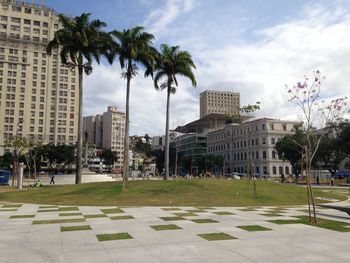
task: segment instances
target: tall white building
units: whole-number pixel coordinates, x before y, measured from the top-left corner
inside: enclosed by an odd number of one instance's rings
[[[124,142],[125,124],[125,113],[121,111],[115,106],[109,106],[106,111],[102,115],[88,116],[83,118],[83,125],[84,129],[88,134],[88,144],[95,144],[97,148],[110,149],[116,152],[118,156],[117,166],[122,167],[123,161]]]
[[[78,107],[79,103],[78,80],[77,70],[71,70],[60,62],[59,50],[55,50],[51,57],[46,54],[47,43],[54,37],[55,32],[59,27],[57,12],[47,7],[13,0],[0,0],[0,154],[3,153],[6,140],[16,135],[28,138],[32,141],[39,141],[43,143],[68,144],[75,144],[77,139]]]
[[[278,140],[288,134],[293,134],[293,129],[297,122],[278,120],[274,119],[262,118],[261,119],[251,120],[245,122],[241,124],[229,124],[223,129],[209,133],[207,136],[207,154],[220,155],[224,157],[225,162],[224,172],[229,174],[234,172],[246,174],[248,170],[250,160],[255,174],[259,176],[275,177],[292,174],[292,168],[289,162],[280,159],[274,147]]]
[[[206,90],[200,94],[200,118],[202,118],[209,114],[214,113],[218,114],[231,115],[238,115],[240,112],[240,94],[236,92],[223,91],[211,90]]]

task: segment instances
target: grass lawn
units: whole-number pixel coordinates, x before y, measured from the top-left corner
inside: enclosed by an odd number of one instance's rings
[[[202,180],[136,181],[131,181],[127,183],[127,191],[122,192],[122,186],[120,182],[114,182],[92,183],[77,185],[61,185],[18,191],[0,193],[0,201],[4,201],[20,203],[36,203],[48,205],[93,205],[116,206],[161,206],[165,207],[174,206],[193,206],[204,210],[209,209],[213,206],[282,206],[306,204],[306,189],[298,186],[264,181],[257,181],[257,190],[258,196],[254,198],[252,192],[252,184],[245,180],[224,180],[204,179]],[[336,191],[325,192],[321,189],[314,189],[314,196],[319,197],[333,198],[340,200],[346,200],[347,196]],[[58,208],[59,211],[75,211],[77,208]],[[325,201],[317,200],[318,204]]]

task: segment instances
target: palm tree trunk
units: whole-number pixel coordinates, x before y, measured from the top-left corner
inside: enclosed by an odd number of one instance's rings
[[[128,178],[129,170],[129,106],[130,90],[131,74],[127,74],[127,83],[126,102],[126,108],[125,127],[124,141],[123,170],[123,181],[122,190],[126,190],[126,182]]]
[[[167,180],[169,177],[169,116],[170,100],[170,96],[171,92],[170,91],[171,86],[172,85],[168,84],[167,92],[167,96],[166,115],[166,126],[165,149],[165,169],[164,180]]]
[[[82,181],[81,175],[82,161],[82,149],[83,143],[82,139],[83,133],[83,86],[83,66],[79,64],[78,68],[79,78],[79,99],[78,120],[78,131],[77,150],[76,169],[76,173],[75,184],[80,184]]]

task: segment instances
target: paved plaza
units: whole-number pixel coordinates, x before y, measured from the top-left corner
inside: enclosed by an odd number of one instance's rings
[[[305,206],[291,207],[261,207],[257,208],[205,207],[75,207],[24,204],[5,204],[0,207],[0,258],[2,263],[19,262],[85,262],[140,262],[144,263],[161,262],[316,262],[350,262],[350,232],[342,232],[298,223],[294,220],[306,215]],[[343,222],[343,229],[350,231],[350,217],[345,213],[327,209],[319,209],[319,216],[323,218]]]

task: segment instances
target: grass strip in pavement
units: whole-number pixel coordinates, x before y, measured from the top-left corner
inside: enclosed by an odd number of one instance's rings
[[[269,217],[274,217],[283,216],[283,215],[278,213],[272,212],[269,212],[260,214],[261,215]]]
[[[349,229],[350,224],[348,223],[337,221],[320,218],[316,219],[319,221],[318,222],[317,224],[313,223],[310,223],[309,220],[308,216],[299,216],[298,219],[294,220],[271,220],[267,222],[269,222],[277,224],[303,224],[315,227],[323,228],[326,229],[341,232],[350,232],[350,227]]]
[[[188,212],[192,213],[196,213],[209,212],[203,209],[191,209],[189,210],[185,210]]]
[[[78,226],[61,226],[60,230],[62,231],[60,232],[75,231],[88,230],[92,230],[90,226],[88,225],[82,225]]]
[[[187,219],[178,216],[175,216],[171,217],[161,217],[159,218],[165,221],[172,221],[181,220],[185,220]]]
[[[49,205],[45,206],[39,206],[39,209],[44,209],[57,208],[58,210],[58,206],[56,205]]]
[[[105,241],[118,240],[133,239],[133,237],[129,234],[126,232],[122,233],[106,234],[100,234],[96,235],[97,239],[100,241]]]
[[[134,219],[134,217],[130,215],[127,215],[123,216],[115,216],[109,218],[112,220],[121,220]]]
[[[56,208],[57,209],[45,209],[39,210],[36,212],[58,212],[60,211]]]
[[[109,209],[101,209],[101,212],[105,214],[111,214],[120,213],[124,213],[124,211],[122,209],[118,208],[113,208]]]
[[[220,211],[218,212],[213,212],[214,214],[219,215],[236,215],[234,213],[227,211]]]
[[[58,211],[62,212],[63,211],[79,211],[79,208],[77,207],[60,207],[59,206]]]
[[[78,212],[74,213],[75,212],[71,213],[59,213],[59,216],[82,216],[82,213]]]
[[[81,218],[75,218],[73,219],[63,219],[47,220],[37,220],[32,222],[33,225],[40,224],[52,224],[67,223],[84,222],[85,222],[85,219]]]
[[[182,229],[182,228],[178,226],[173,224],[168,224],[170,225],[159,225],[149,226],[152,228],[157,231],[168,230],[175,230]]]
[[[12,211],[16,211],[19,209],[0,209],[0,212],[5,212]]]
[[[197,208],[195,209],[206,210],[214,210],[216,209],[212,207],[198,206],[194,208]]]
[[[107,215],[105,214],[87,214],[89,215],[84,215],[85,218],[100,218],[107,217]]]
[[[6,204],[8,205],[4,205],[0,208],[18,208],[22,206],[22,204]]]
[[[251,208],[247,207],[249,208],[241,208],[237,210],[248,212],[255,211],[257,211],[257,208]]]
[[[190,212],[181,212],[179,213],[175,213],[173,214],[180,217],[193,216],[199,216],[195,214]]]
[[[190,220],[192,221],[199,224],[206,223],[218,223],[220,222],[212,219],[192,219],[194,220]]]
[[[272,229],[268,228],[258,225],[246,225],[244,226],[237,226],[238,228],[248,231],[265,231],[270,230]]]
[[[162,210],[167,211],[181,211],[181,209],[179,208],[171,207],[169,208],[162,208]]]
[[[14,215],[10,216],[10,219],[14,219],[27,218],[34,218],[35,216],[36,215],[31,215],[27,214],[29,215]]]
[[[228,240],[237,239],[236,237],[235,237],[222,232],[220,233],[212,233],[202,234],[198,234],[198,236],[202,237],[202,238],[207,240],[210,241]]]

